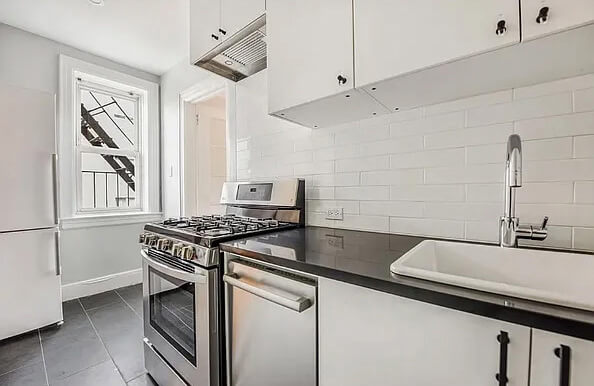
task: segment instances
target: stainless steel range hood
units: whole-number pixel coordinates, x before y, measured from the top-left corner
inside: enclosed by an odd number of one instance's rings
[[[227,78],[236,82],[245,78],[266,68],[266,20],[265,15],[263,15],[206,54],[194,64],[198,66]]]

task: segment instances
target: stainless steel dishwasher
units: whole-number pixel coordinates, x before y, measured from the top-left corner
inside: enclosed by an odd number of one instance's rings
[[[282,268],[249,260],[241,256],[225,253],[225,272],[223,278],[225,285],[226,307],[227,377],[229,386],[310,386],[318,384],[317,354],[317,284],[314,279],[290,272]]]

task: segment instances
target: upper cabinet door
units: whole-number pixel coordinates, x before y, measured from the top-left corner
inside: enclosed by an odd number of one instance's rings
[[[219,32],[223,41],[236,33],[265,13],[265,0],[221,0],[221,23]]]
[[[520,41],[519,8],[517,0],[354,0],[354,24],[356,87],[362,86],[396,76],[516,43]]]
[[[221,18],[221,5],[220,0],[190,0],[190,54],[191,64],[196,63],[199,59],[216,46],[222,41],[219,30]]]
[[[521,0],[522,24],[522,34],[523,40],[529,40],[537,37],[594,22],[594,0]]]
[[[269,110],[271,113],[345,91],[353,88],[353,39],[352,16],[352,0],[267,0],[267,13]]]
[[[589,386],[593,385],[594,373],[593,361],[594,355],[594,342],[584,340],[535,329],[533,330],[532,347],[531,384],[539,386],[558,386],[562,385],[581,386]]]

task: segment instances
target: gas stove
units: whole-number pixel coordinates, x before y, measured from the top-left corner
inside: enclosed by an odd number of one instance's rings
[[[220,201],[226,208],[227,213],[166,219],[162,222],[146,224],[138,241],[150,252],[162,252],[168,256],[182,259],[206,267],[218,265],[218,246],[221,242],[262,233],[298,227],[304,224],[304,184],[299,179],[266,183],[225,183]]]

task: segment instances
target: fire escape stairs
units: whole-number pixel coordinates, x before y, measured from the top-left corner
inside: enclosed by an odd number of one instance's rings
[[[81,130],[82,134],[92,146],[101,147],[104,143],[108,148],[119,149],[118,146],[86,108],[81,103],[81,117],[82,115]],[[124,156],[117,156],[102,154],[103,158],[125,183],[129,186],[132,191],[135,191],[135,184],[134,180],[135,170],[134,165],[128,157]]]

